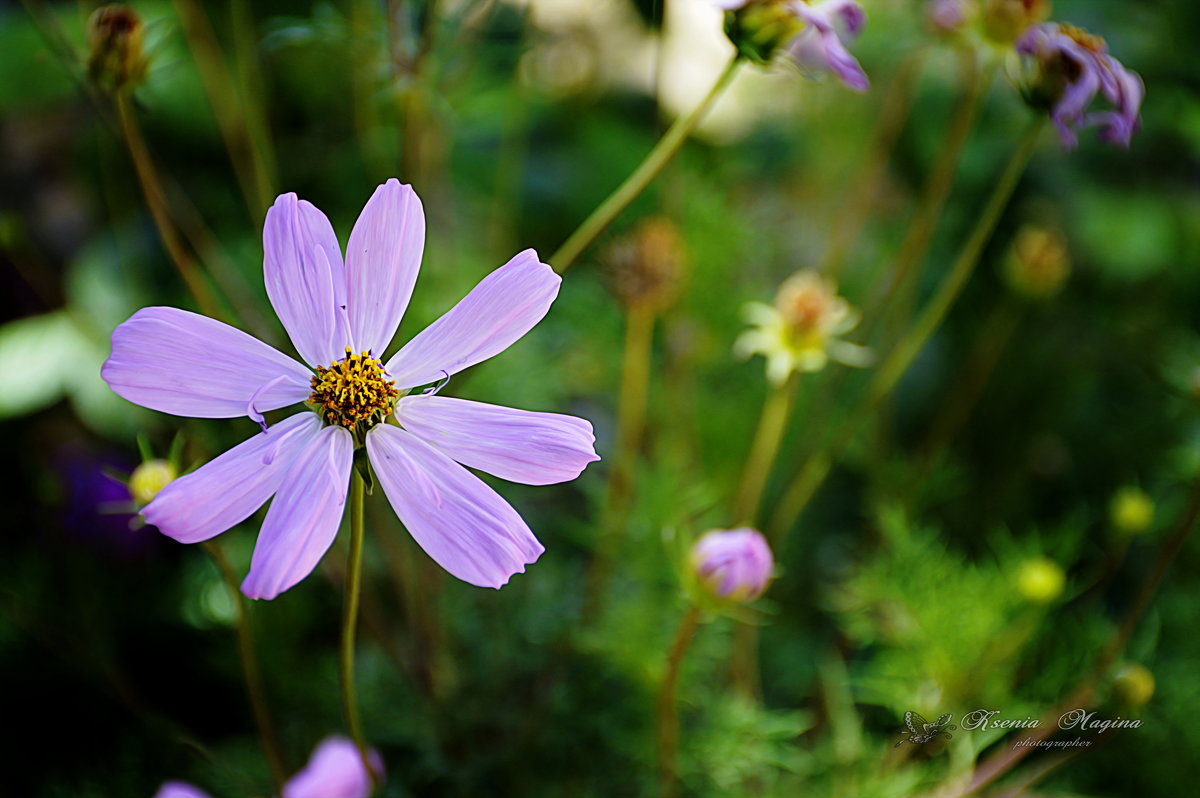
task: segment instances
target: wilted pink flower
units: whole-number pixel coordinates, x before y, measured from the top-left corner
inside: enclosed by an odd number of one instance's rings
[[[867,91],[869,80],[859,64],[843,43],[843,37],[855,37],[866,25],[866,14],[857,0],[716,0],[717,7],[744,18],[725,28],[742,54],[760,61],[768,60],[775,50],[776,32],[786,35],[787,40],[784,44],[787,54],[803,66],[821,65],[831,70],[849,87],[857,91]],[[792,28],[780,26],[780,13],[794,19],[797,24]]]
[[[142,512],[148,521],[181,543],[203,542],[249,517],[273,494],[242,589],[251,598],[273,598],[308,575],[331,545],[341,522],[355,448],[365,448],[384,491],[403,523],[426,552],[455,577],[479,586],[500,587],[544,551],[516,510],[463,465],[526,484],[547,484],[574,479],[595,456],[591,424],[573,416],[530,412],[408,390],[441,380],[508,348],[541,320],[558,293],[561,279],[529,249],[483,279],[463,300],[401,348],[385,365],[378,358],[391,341],[409,300],[421,264],[425,227],[422,205],[412,188],[393,179],[376,189],[350,234],[345,261],[329,221],[314,205],[283,194],[268,212],[264,232],[264,269],[267,294],[299,354],[317,373],[267,345],[218,321],[170,307],[143,308],[116,329],[102,375],[116,393],[142,406],[172,414],[208,418],[252,417],[264,431],[168,485]],[[267,429],[261,413],[303,401],[314,411],[297,413]]]
[[[317,746],[306,766],[284,785],[281,798],[367,798],[371,791],[371,779],[354,743],[343,737],[329,737]],[[153,798],[210,798],[207,793],[191,785],[180,782],[168,782],[161,787]],[[379,776],[383,774],[383,764],[377,752],[371,750],[368,755],[371,769]]]
[[[724,601],[749,602],[762,595],[771,577],[774,565],[772,553],[765,538],[759,531],[749,528],[740,528],[735,530],[718,530],[707,533],[694,543],[691,553],[691,566],[701,586],[714,597]]]
[[[1047,104],[1064,146],[1069,150],[1077,145],[1077,130],[1097,125],[1101,139],[1128,148],[1133,133],[1140,125],[1139,111],[1144,95],[1144,84],[1137,74],[1127,69],[1108,53],[1104,40],[1067,24],[1047,23],[1030,27],[1015,44],[1016,50],[1028,58],[1031,73],[1026,81],[1030,97],[1034,102]],[[1112,110],[1084,113],[1099,92],[1114,106]]]

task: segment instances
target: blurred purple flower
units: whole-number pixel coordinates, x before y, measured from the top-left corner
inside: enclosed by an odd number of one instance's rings
[[[691,553],[692,568],[702,587],[715,598],[726,601],[749,602],[762,595],[771,577],[774,565],[773,556],[765,538],[759,531],[749,528],[740,528],[735,530],[718,530],[707,533],[694,544]]]
[[[970,0],[930,0],[926,5],[926,15],[931,24],[938,30],[944,32],[951,32],[959,30],[966,24],[970,9]]]
[[[349,739],[338,737],[329,737],[319,744],[305,767],[284,785],[281,798],[367,798],[371,791],[371,780],[357,749]],[[162,785],[153,798],[210,798],[207,793],[191,785],[180,782],[169,782]],[[384,772],[383,763],[377,752],[373,750],[368,753],[371,769],[381,776]]]
[[[1032,59],[1036,74],[1030,82],[1034,94],[1051,105],[1051,116],[1065,148],[1073,149],[1078,143],[1077,131],[1096,125],[1102,140],[1125,147],[1129,146],[1132,135],[1140,125],[1139,111],[1144,95],[1144,84],[1137,74],[1127,69],[1107,52],[1107,46],[1102,39],[1067,24],[1047,23],[1030,27],[1015,44],[1017,52]],[[1114,107],[1110,110],[1084,113],[1097,94],[1101,92]]]
[[[136,560],[153,550],[157,537],[143,529],[128,487],[115,474],[130,471],[129,463],[121,459],[104,456],[82,447],[71,445],[56,452],[53,462],[65,491],[63,506],[63,527],[68,535],[88,546],[120,560]]]
[[[716,6],[726,11],[736,11],[746,8],[771,5],[783,8],[805,26],[786,45],[786,53],[802,66],[824,66],[831,70],[850,88],[863,93],[869,88],[869,80],[860,65],[843,43],[843,39],[857,36],[866,25],[866,15],[858,0],[789,0],[779,3],[768,0],[717,0]]]
[[[438,381],[504,351],[545,317],[562,280],[529,249],[483,279],[466,297],[382,364],[375,356],[387,347],[407,306],[420,266],[426,230],[421,202],[412,188],[393,179],[376,189],[350,234],[344,261],[330,222],[315,206],[288,193],[279,197],[266,216],[264,273],[268,296],[298,352],[317,374],[273,348],[221,322],[171,307],[144,307],[116,329],[102,375],[114,392],[139,405],[177,415],[211,418],[252,417],[264,427],[260,433],[165,487],[143,511],[146,520],[184,544],[205,541],[246,519],[273,495],[242,590],[251,598],[273,598],[307,576],[332,544],[342,518],[355,449],[364,447],[386,495],[409,532],[434,560],[456,577],[479,586],[500,587],[545,550],[516,511],[463,465],[529,485],[573,480],[596,457],[591,424],[573,416],[525,411],[406,390]],[[262,412],[306,401],[315,413],[300,412],[267,429]]]

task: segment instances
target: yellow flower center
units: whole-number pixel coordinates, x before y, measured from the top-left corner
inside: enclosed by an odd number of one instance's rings
[[[1100,37],[1068,24],[1060,23],[1059,28],[1061,33],[1069,37],[1083,48],[1095,53],[1103,53],[1106,47],[1104,40]]]
[[[364,430],[383,421],[392,412],[396,398],[401,394],[394,386],[394,381],[388,380],[380,362],[365,351],[356,355],[347,346],[346,357],[327,367],[317,366],[317,372],[311,382],[313,390],[308,402],[319,408],[320,415],[328,424],[339,425],[352,429],[361,424]]]

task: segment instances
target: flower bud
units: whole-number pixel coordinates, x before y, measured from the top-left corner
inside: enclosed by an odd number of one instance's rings
[[[97,9],[88,20],[87,34],[90,51],[88,61],[89,77],[100,87],[108,91],[116,91],[139,82],[145,77],[147,62],[143,54],[143,27],[139,15],[131,8],[122,4],[111,4]]]
[[[1122,705],[1132,708],[1137,708],[1146,704],[1154,694],[1156,685],[1154,677],[1150,670],[1142,665],[1135,663],[1124,665],[1115,675],[1111,686],[1113,698]]]
[[[1044,557],[1038,557],[1025,561],[1019,568],[1016,577],[1017,592],[1024,598],[1032,603],[1049,604],[1061,595],[1065,582],[1064,572],[1058,564]]]
[[[155,459],[143,462],[135,468],[129,479],[128,485],[133,499],[140,506],[144,506],[150,503],[161,490],[178,477],[176,469],[169,461],[160,459]]]
[[[1035,300],[1045,300],[1057,294],[1069,276],[1071,267],[1065,238],[1058,229],[1027,225],[1018,232],[1005,261],[1005,276],[1010,289],[1024,298]]]
[[[694,544],[691,553],[691,570],[704,594],[720,602],[749,603],[763,594],[771,577],[774,565],[772,553],[765,538],[759,531],[747,527],[734,530],[715,530],[704,535]]]
[[[925,10],[926,18],[929,24],[937,33],[952,34],[963,30],[977,11],[977,0],[931,0],[926,5]]]
[[[1045,21],[1050,15],[1050,0],[984,0],[982,11],[983,29],[985,36],[998,43],[1008,45],[1016,41],[1030,26]]]
[[[777,53],[804,29],[805,24],[790,7],[788,3],[775,0],[749,0],[726,11],[724,31],[742,56],[760,65],[768,65]],[[735,6],[734,2],[727,6]]]
[[[1117,532],[1126,536],[1134,536],[1145,532],[1153,523],[1155,512],[1155,504],[1149,495],[1136,486],[1124,486],[1115,493],[1110,504],[1110,521]]]
[[[639,223],[632,232],[615,242],[607,251],[605,260],[611,277],[611,289],[626,307],[645,306],[657,311],[667,309],[677,297],[686,267],[686,252],[685,243],[675,224],[665,217],[652,217]]]

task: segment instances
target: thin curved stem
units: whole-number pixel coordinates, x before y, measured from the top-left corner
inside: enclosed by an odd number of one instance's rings
[[[351,534],[345,588],[344,611],[341,644],[341,690],[344,716],[351,738],[357,747],[365,768],[370,775],[373,786],[377,786],[378,775],[372,767],[361,725],[357,702],[354,677],[355,643],[360,598],[364,537],[364,479],[358,471],[354,470],[351,478],[349,499],[351,516],[350,530]]]
[[[658,726],[660,795],[664,798],[674,798],[678,793],[678,770],[677,766],[678,726],[676,693],[680,669],[684,657],[693,639],[701,612],[695,605],[691,605],[683,617],[668,653],[666,668],[658,698]]]
[[[575,260],[596,238],[652,181],[675,155],[731,81],[741,63],[740,57],[735,56],[725,68],[710,91],[691,113],[676,120],[637,168],[606,200],[594,210],[549,259],[549,263],[560,274],[566,271]]]
[[[783,385],[772,385],[764,402],[755,436],[745,464],[733,515],[737,523],[755,524],[759,505],[771,470],[779,450],[796,395],[798,379],[792,374]]]
[[[279,741],[273,725],[267,703],[261,671],[256,653],[252,628],[245,599],[240,590],[239,583],[220,546],[214,541],[206,541],[203,546],[216,565],[228,590],[237,611],[236,624],[239,652],[244,681],[261,742],[276,794],[282,794],[287,772]]]

